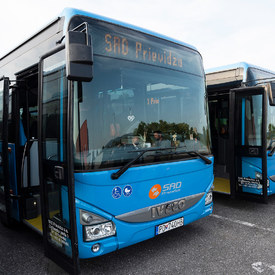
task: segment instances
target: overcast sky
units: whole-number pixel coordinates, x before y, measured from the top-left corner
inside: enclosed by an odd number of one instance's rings
[[[2,56],[34,33],[54,18],[66,7],[72,7],[98,14],[142,27],[174,38],[195,46],[202,53],[205,69],[244,61],[275,71],[275,0],[165,0],[49,0],[4,0],[1,7],[0,26],[0,35],[1,39],[0,50],[0,56]]]

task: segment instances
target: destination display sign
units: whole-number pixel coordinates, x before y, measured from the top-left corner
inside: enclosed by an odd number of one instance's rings
[[[132,61],[140,62],[161,67],[170,68],[176,70],[188,72],[201,75],[203,74],[201,58],[199,54],[195,51],[180,45],[149,35],[111,24],[103,22],[97,22],[92,20],[90,28],[90,32],[93,42],[93,55],[102,55],[122,59],[126,59]]]

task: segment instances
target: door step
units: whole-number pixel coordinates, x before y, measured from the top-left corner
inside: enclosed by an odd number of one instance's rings
[[[230,180],[225,178],[215,177],[214,180],[214,192],[226,194],[230,195]]]
[[[42,219],[40,214],[38,217],[31,219],[27,219],[29,220],[25,219],[24,218],[23,223],[37,232],[41,234],[42,234]]]

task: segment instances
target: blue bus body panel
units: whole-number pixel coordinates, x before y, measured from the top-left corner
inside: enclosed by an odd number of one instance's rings
[[[117,180],[112,180],[111,175],[114,171],[112,170],[100,172],[86,173],[75,173],[76,197],[88,203],[90,202],[107,212],[113,215],[119,215],[155,204],[164,202],[191,195],[206,191],[207,184],[212,180],[213,175],[209,172],[211,165],[207,165],[201,160],[195,159],[189,161],[136,167],[128,170]],[[182,183],[180,188],[171,189],[166,192],[164,191],[155,199],[150,199],[149,192],[152,187],[157,184],[161,185],[162,187],[166,184],[178,183]],[[129,185],[132,189],[132,194],[127,197],[123,194],[123,188]],[[121,188],[122,192],[120,196],[113,196],[116,187]],[[193,183],[196,179],[196,184]],[[127,209],[124,208],[127,204]]]
[[[271,177],[275,175],[275,156],[273,153],[273,156],[267,156],[267,177],[269,181],[268,195],[275,194],[275,183],[272,179],[271,181]]]
[[[244,177],[251,178],[255,178],[255,173],[257,172],[262,173],[262,159],[260,158],[244,157],[242,159],[242,176]],[[268,196],[275,193],[275,182],[270,179],[271,176],[275,175],[275,156],[271,157],[267,156],[267,178],[269,182],[269,186],[267,189]],[[262,193],[262,188],[259,189],[255,188],[247,187],[243,187],[243,192],[246,192],[261,195]],[[268,151],[267,154],[269,153]]]
[[[87,258],[101,255],[120,248],[154,237],[156,226],[180,217],[184,217],[184,225],[208,215],[212,213],[212,203],[205,207],[205,197],[213,183],[213,164],[207,165],[200,159],[189,160],[162,164],[133,167],[129,169],[117,180],[111,180],[111,174],[118,170],[87,173],[75,173],[75,186],[76,200],[79,249],[80,258]],[[183,211],[167,217],[160,217],[151,221],[139,222],[127,222],[119,220],[117,216],[127,213],[192,195],[202,193],[203,195],[199,201],[189,208]],[[83,230],[79,220],[79,209],[83,209],[94,213],[114,222],[117,230],[117,236],[108,238],[94,242],[83,242]],[[152,188],[158,184],[161,188],[159,195],[155,198],[150,198]],[[98,253],[91,253],[91,246],[95,243],[100,243],[102,248]],[[131,192],[126,193],[127,190]],[[213,163],[213,157],[211,159]]]
[[[262,173],[262,160],[261,158],[243,157],[242,158],[242,177],[255,179],[255,173],[257,172]],[[243,186],[242,188],[243,192],[251,193],[260,195],[261,193],[262,195],[262,188],[258,189],[259,188],[245,187]]]

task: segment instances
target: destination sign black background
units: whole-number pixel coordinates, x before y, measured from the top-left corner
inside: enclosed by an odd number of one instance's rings
[[[87,18],[80,18],[74,18],[73,26],[85,21],[89,23],[89,30],[92,38],[93,50],[93,55],[102,55],[122,59],[139,62],[190,73],[203,76],[203,68],[200,54],[194,50],[179,44],[163,39],[127,28],[112,24]]]

